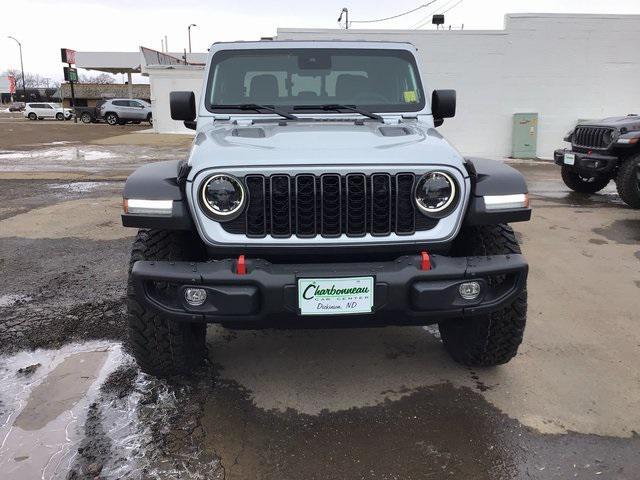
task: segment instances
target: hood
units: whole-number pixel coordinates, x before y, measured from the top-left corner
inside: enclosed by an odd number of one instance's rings
[[[625,128],[629,131],[640,130],[640,116],[633,114],[625,116],[610,117],[598,120],[583,122],[578,125],[598,126],[613,127],[617,129]]]
[[[194,141],[190,162],[195,172],[205,168],[227,166],[327,165],[364,164],[436,164],[452,166],[464,172],[462,156],[433,128],[417,121],[395,124],[386,124],[368,121],[360,124],[350,121],[327,120],[317,121],[286,122],[281,124],[277,122],[259,123],[243,127],[230,122],[216,123],[199,130]]]

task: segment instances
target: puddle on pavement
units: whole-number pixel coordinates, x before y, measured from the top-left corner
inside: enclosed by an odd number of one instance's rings
[[[609,226],[602,228],[594,228],[592,231],[597,234],[606,238],[609,240],[618,244],[631,245],[636,245],[640,244],[640,219],[619,219],[612,222]]]
[[[9,307],[21,303],[25,303],[31,301],[32,297],[22,294],[5,294],[0,296],[0,307]]]
[[[49,189],[72,193],[85,193],[93,191],[105,185],[105,182],[73,182],[71,183],[61,183],[51,184],[47,185]]]
[[[157,380],[139,372],[133,361],[117,342],[90,342],[68,345],[60,349],[23,352],[0,359],[0,469],[4,477],[18,480],[35,478],[168,479],[320,478],[325,479],[364,478],[472,478],[476,479],[549,478],[638,478],[640,437],[620,438],[582,434],[541,434],[502,413],[471,388],[455,386],[442,379],[431,384],[401,391],[399,397],[370,405],[333,410],[323,408],[311,415],[292,408],[263,408],[256,403],[255,394],[229,374],[229,365],[223,362],[214,385],[214,370],[208,366],[192,379]],[[308,375],[302,385],[278,383],[272,364],[255,361],[245,368],[276,381],[275,388],[299,395],[298,388],[312,389],[321,379]],[[216,342],[238,343],[233,335]],[[319,399],[346,394],[340,390]],[[279,358],[283,352],[274,349],[270,354]],[[248,355],[237,343],[238,355]],[[387,363],[400,361],[386,358]]]
[[[210,474],[218,468],[217,458],[212,454],[204,455],[200,450],[201,439],[196,433],[201,415],[198,410],[204,401],[186,404],[188,399],[195,398],[186,384],[170,385],[142,374],[119,344],[107,342],[90,342],[85,344],[70,344],[58,350],[37,350],[0,358],[0,470],[4,478],[19,479],[90,478],[184,478],[185,472],[190,472],[190,478],[211,478]]]
[[[133,168],[148,161],[169,159],[182,158],[188,149],[183,147],[142,146],[130,145],[100,146],[96,145],[61,145],[33,150],[0,150],[0,171],[8,172],[27,171],[74,171],[78,170],[103,171],[118,168]]]

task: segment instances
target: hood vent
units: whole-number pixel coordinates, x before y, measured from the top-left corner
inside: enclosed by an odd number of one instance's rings
[[[410,129],[406,127],[394,126],[383,126],[379,128],[381,134],[386,137],[397,137],[411,135]]]
[[[261,128],[236,128],[232,130],[232,136],[236,137],[249,138],[265,138],[265,131]]]

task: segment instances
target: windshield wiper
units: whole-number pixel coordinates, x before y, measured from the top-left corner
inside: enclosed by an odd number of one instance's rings
[[[325,104],[321,105],[300,105],[294,106],[294,110],[311,110],[318,109],[326,111],[334,110],[332,111],[346,110],[351,111],[375,120],[383,122],[383,117],[375,113],[359,108],[354,105],[338,104]]]
[[[283,117],[290,120],[299,120],[299,118],[294,115],[288,113],[278,109],[271,106],[251,103],[245,104],[239,104],[235,105],[223,104],[215,105],[217,104],[210,105],[211,108],[216,109],[227,109],[250,110],[254,110],[256,111],[265,110],[269,112],[274,113]]]

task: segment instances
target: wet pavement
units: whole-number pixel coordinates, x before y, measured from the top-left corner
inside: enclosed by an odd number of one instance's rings
[[[575,478],[640,479],[640,323],[640,214],[620,203],[612,183],[602,194],[583,196],[570,193],[561,182],[555,166],[539,162],[513,162],[528,178],[534,209],[533,221],[514,225],[530,263],[528,326],[520,353],[510,364],[493,369],[467,369],[452,362],[443,350],[436,327],[299,331],[232,331],[210,326],[208,334],[209,363],[192,377],[160,381],[140,373],[125,348],[124,287],[132,232],[119,226],[121,179],[80,181],[66,177],[63,159],[56,179],[0,180],[0,453],[2,478],[164,478],[275,479],[306,478],[421,479],[425,478],[524,479]],[[109,169],[144,161],[147,146],[127,146],[127,153],[98,159],[99,167]],[[69,172],[94,163],[94,159],[71,158]],[[36,169],[32,156],[17,159]],[[65,155],[69,145],[49,146]],[[108,146],[109,152],[119,152],[120,146]]]

